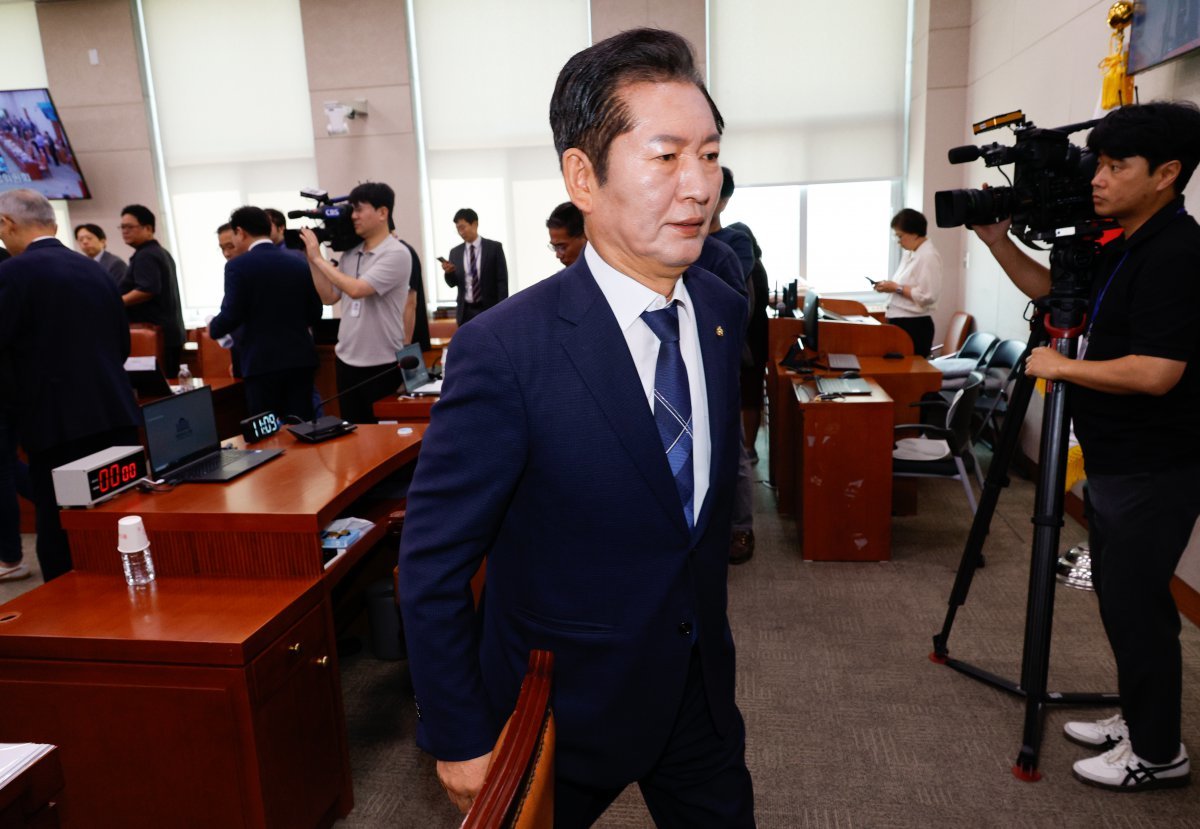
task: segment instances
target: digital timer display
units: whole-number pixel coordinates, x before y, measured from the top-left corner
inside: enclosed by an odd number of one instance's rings
[[[88,486],[93,499],[97,499],[113,493],[128,486],[147,475],[147,469],[145,453],[88,471]]]
[[[275,434],[280,430],[282,423],[275,413],[267,412],[244,419],[241,423],[243,439],[249,444]]]

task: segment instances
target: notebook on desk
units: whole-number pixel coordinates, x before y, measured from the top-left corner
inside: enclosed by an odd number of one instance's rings
[[[868,395],[872,394],[872,388],[866,380],[860,378],[848,379],[819,377],[816,381],[817,390],[820,395],[837,395],[841,396],[852,395]]]
[[[282,454],[282,449],[256,450],[222,449],[218,437],[211,388],[207,386],[156,401],[142,407],[151,475],[171,482],[218,482],[230,480]]]
[[[841,353],[829,353],[827,356],[827,364],[831,370],[860,370],[861,366],[857,356],[853,354]]]

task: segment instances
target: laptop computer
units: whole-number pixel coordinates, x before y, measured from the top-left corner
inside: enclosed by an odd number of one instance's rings
[[[396,352],[396,357],[399,364],[406,395],[417,396],[436,396],[441,394],[442,380],[432,380],[429,375],[419,343],[414,343],[405,346]]]
[[[872,388],[866,380],[859,378],[835,378],[819,377],[816,381],[817,390],[820,395],[835,395],[839,396],[852,395],[868,395],[872,394]]]
[[[282,454],[283,449],[249,450],[222,449],[218,437],[211,388],[206,386],[147,404],[142,407],[151,475],[172,482],[219,482],[229,480]]]

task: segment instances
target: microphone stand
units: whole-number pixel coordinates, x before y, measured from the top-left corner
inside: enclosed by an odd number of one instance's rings
[[[289,426],[288,431],[301,441],[312,443],[322,442],[354,431],[358,426],[337,416],[328,415],[318,418],[314,416],[313,420]],[[328,398],[322,400],[314,407],[314,411],[318,410],[326,404],[334,401],[346,394],[374,382],[389,373],[401,368],[401,364],[397,363],[382,371]]]

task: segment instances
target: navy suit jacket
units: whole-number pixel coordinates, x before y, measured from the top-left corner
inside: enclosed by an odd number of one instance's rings
[[[261,244],[227,262],[225,269],[225,292],[220,312],[209,324],[211,337],[220,338],[241,328],[235,339],[241,376],[250,377],[286,369],[316,367],[318,361],[310,329],[321,318],[322,304],[314,286],[307,262],[270,244]]]
[[[698,647],[714,722],[722,733],[735,723],[733,643],[726,616],[726,582],[732,503],[738,456],[738,369],[746,302],[713,275],[694,266],[683,276],[695,309],[708,396],[711,437],[711,484],[693,530],[688,529],[655,422],[623,334],[582,256],[572,266],[508,299],[455,334],[453,361],[425,436],[410,493],[400,556],[400,596],[418,708],[418,743],[438,759],[463,760],[488,752],[514,705],[531,648],[549,649],[555,656],[553,704],[558,727],[557,768],[566,778],[606,786],[621,786],[649,772],[667,742],[680,703],[693,647]],[[486,555],[488,575],[480,619],[473,611],[469,580]]]
[[[480,302],[485,309],[490,308],[508,297],[508,274],[506,260],[501,243],[481,237],[479,270],[480,284]],[[467,268],[465,262],[465,243],[452,248],[449,259],[456,269],[449,273],[443,273],[447,285],[458,288],[457,301],[456,320],[459,325],[463,324],[464,306],[466,299]]]
[[[110,275],[95,261],[62,245],[57,239],[42,239],[28,246],[22,254],[0,263],[0,359],[7,361],[17,388],[5,391],[15,396],[20,441],[28,452],[38,452],[95,434],[141,423],[128,376],[122,366],[130,351],[129,328],[119,290]]]

